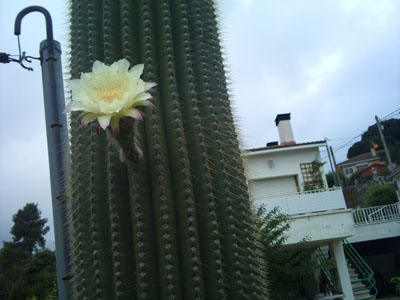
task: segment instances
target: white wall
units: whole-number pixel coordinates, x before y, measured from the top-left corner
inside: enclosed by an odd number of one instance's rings
[[[326,211],[330,210],[345,209],[346,205],[344,197],[341,188],[332,188],[328,190],[316,193],[299,193],[290,195],[271,197],[273,198],[261,198],[255,199],[254,204],[256,206],[264,205],[269,210],[271,210],[278,205],[281,209],[281,212],[290,215],[306,213]]]
[[[284,245],[289,245],[297,243],[307,236],[311,238],[311,241],[318,242],[322,242],[333,239],[342,239],[354,235],[355,233],[353,217],[350,209],[345,209],[317,214],[297,215],[291,218],[291,227],[287,233],[288,237]]]
[[[289,148],[292,150],[287,149],[270,153],[265,153],[258,155],[249,155],[244,157],[244,159],[246,174],[249,180],[255,179],[279,177],[291,175],[297,175],[299,185],[301,190],[303,190],[304,186],[300,167],[300,163],[309,163],[316,159],[317,157],[320,158],[319,149],[318,147],[300,149],[295,147]],[[327,185],[325,176],[322,176],[326,187]],[[273,160],[271,168],[268,162],[269,160]],[[323,172],[323,168],[321,168],[321,172]]]
[[[356,226],[355,229],[355,235],[347,240],[351,243],[354,243],[380,239],[396,237],[400,236],[400,221],[389,221],[384,223],[380,223],[364,225]]]

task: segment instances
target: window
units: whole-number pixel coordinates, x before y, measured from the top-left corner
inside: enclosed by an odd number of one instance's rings
[[[300,166],[303,179],[304,184],[312,184],[314,181],[314,172],[312,163],[301,163]]]
[[[352,166],[347,166],[349,167],[343,167],[343,170],[346,175],[350,175],[354,174],[354,171]]]
[[[357,172],[360,172],[367,168],[368,164],[366,163],[358,165],[355,167],[357,168]]]

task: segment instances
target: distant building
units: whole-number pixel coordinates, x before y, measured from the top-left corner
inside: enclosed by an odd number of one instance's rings
[[[387,167],[387,164],[383,158],[384,154],[383,150],[376,151],[373,147],[369,152],[360,154],[349,159],[343,162],[338,164],[338,165],[343,171],[346,177],[350,177],[354,174],[358,174],[363,177],[372,176],[373,167],[378,174]]]

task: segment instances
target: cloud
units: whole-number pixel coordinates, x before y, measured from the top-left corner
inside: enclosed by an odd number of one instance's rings
[[[336,51],[333,53],[324,55],[317,63],[315,66],[308,67],[305,71],[307,79],[307,94],[314,94],[320,91],[322,85],[325,81],[329,80],[330,77],[334,76],[337,71],[338,73],[342,60],[342,55],[341,51]]]
[[[252,4],[253,4],[253,0],[239,0],[242,7],[246,9],[249,9]]]

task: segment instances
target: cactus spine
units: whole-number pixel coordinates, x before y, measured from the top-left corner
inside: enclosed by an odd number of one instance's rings
[[[98,136],[93,123],[82,132],[76,112],[71,115],[71,200],[70,222],[74,279],[69,289],[72,299],[265,299],[264,279],[257,254],[246,184],[230,108],[213,4],[212,0],[71,0],[71,77],[78,78],[81,72],[88,72],[96,59],[108,64],[125,57],[133,64],[144,63],[145,69],[142,78],[146,81],[158,82],[158,86],[152,90],[156,111],[146,110],[147,119],[137,124],[138,144],[143,154],[140,159],[121,162],[116,144],[103,130]]]

